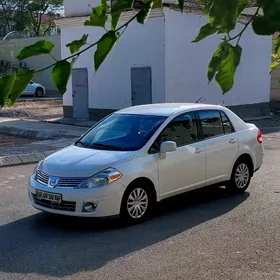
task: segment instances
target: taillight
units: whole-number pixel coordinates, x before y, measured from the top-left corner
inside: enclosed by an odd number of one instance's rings
[[[260,130],[259,128],[258,131],[257,139],[260,144],[262,144],[263,140],[261,131]]]

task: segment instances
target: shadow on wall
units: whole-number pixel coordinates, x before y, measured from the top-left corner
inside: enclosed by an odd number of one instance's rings
[[[83,271],[93,271],[114,260],[165,240],[215,218],[225,214],[241,204],[249,197],[249,193],[231,197],[224,189],[210,189],[208,190],[201,190],[176,197],[161,203],[155,218],[145,223],[132,227],[120,228],[117,222],[99,221],[94,220],[51,216],[46,214],[37,214],[0,227],[0,271],[8,273],[35,273],[46,276],[64,277]]]

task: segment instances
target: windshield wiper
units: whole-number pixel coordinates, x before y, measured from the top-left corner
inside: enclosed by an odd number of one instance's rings
[[[122,147],[113,146],[105,144],[99,143],[94,143],[89,147],[94,148],[94,146],[107,149],[110,150],[125,151],[126,149]]]
[[[88,147],[85,143],[80,140],[78,140],[74,143],[75,145],[80,144],[85,147],[87,148]]]

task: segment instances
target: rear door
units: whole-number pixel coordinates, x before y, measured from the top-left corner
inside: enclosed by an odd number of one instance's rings
[[[204,110],[198,112],[198,116],[200,124],[205,149],[206,157],[206,185],[210,185],[231,179],[230,178],[233,164],[238,154],[239,146],[238,140],[238,136],[228,118],[223,111],[215,110]]]

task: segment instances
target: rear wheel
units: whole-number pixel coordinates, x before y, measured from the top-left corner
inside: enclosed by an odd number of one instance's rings
[[[227,185],[226,186],[229,190],[235,193],[242,193],[246,191],[251,181],[252,175],[251,169],[251,165],[249,161],[245,159],[241,158],[235,164],[232,172],[231,179]]]
[[[43,89],[39,88],[37,88],[35,94],[36,97],[43,97],[44,94]]]
[[[145,180],[139,180],[129,186],[124,195],[122,201],[120,217],[122,221],[130,224],[134,224],[142,222],[147,219],[151,215],[154,204],[154,199],[152,190]]]

